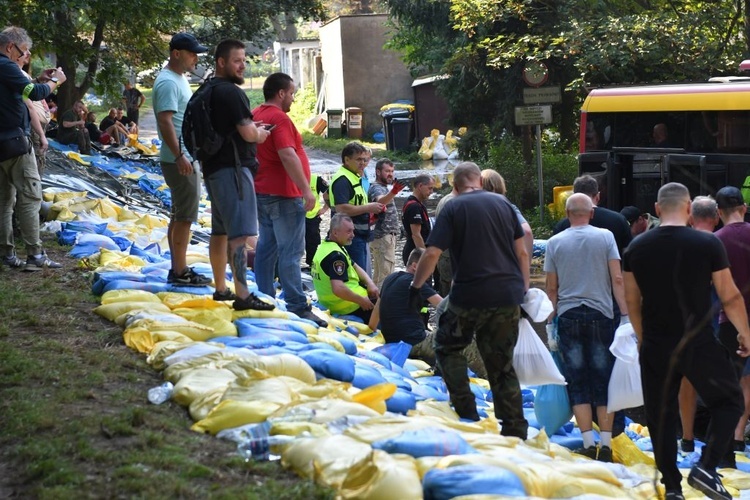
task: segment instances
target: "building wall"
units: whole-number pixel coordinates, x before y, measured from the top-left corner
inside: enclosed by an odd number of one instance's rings
[[[379,14],[367,15],[341,16],[322,26],[319,33],[320,37],[323,68],[325,75],[326,109],[344,109],[348,107],[357,107],[362,109],[364,114],[364,138],[368,138],[382,127],[382,119],[378,114],[381,106],[402,99],[413,100],[413,92],[411,86],[413,79],[397,53],[383,47],[388,38],[387,16]]]

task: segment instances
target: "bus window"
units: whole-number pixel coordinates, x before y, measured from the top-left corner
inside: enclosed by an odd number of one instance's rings
[[[726,152],[749,153],[750,149],[748,145],[750,142],[750,112],[746,111],[720,111],[718,115],[717,146],[719,151]]]

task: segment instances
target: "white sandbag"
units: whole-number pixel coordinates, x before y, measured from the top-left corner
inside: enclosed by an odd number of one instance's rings
[[[627,323],[618,327],[615,333],[614,339],[609,348],[610,352],[617,358],[630,363],[638,363],[638,353],[637,338],[631,323]]]
[[[527,386],[549,384],[566,385],[565,380],[556,365],[550,353],[527,319],[521,318],[519,322],[519,333],[518,340],[513,353],[513,365],[520,383]]]
[[[641,380],[640,364],[636,358],[636,362],[627,362],[620,358],[616,358],[608,386],[608,399],[607,410],[610,414],[619,410],[638,407],[643,405],[644,401]]]

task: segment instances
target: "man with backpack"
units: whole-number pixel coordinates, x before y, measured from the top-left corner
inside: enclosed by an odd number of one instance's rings
[[[197,221],[201,191],[200,184],[200,173],[194,169],[192,156],[185,150],[181,137],[182,125],[186,107],[191,97],[191,90],[184,73],[195,68],[199,54],[208,51],[206,47],[199,44],[195,37],[187,33],[177,33],[172,38],[169,45],[170,53],[168,64],[158,75],[155,81],[152,95],[154,112],[156,116],[158,134],[162,144],[160,151],[160,164],[165,181],[170,189],[172,206],[170,222],[168,228],[168,241],[171,259],[171,267],[167,279],[168,284],[183,286],[203,286],[211,283],[211,279],[195,271],[187,265],[187,250],[190,239],[190,230],[192,223]]]
[[[257,170],[256,144],[263,143],[269,136],[269,130],[255,126],[247,97],[238,85],[243,83],[246,57],[244,44],[238,40],[226,39],[218,44],[215,54],[215,77],[200,88],[188,106],[186,132],[194,133],[186,141],[195,151],[202,165],[206,187],[212,206],[212,228],[210,258],[220,300],[229,300],[234,297],[226,287],[223,277],[226,270],[227,256],[233,273],[236,297],[233,304],[234,310],[271,310],[275,306],[260,299],[249,291],[247,283],[247,244],[250,238],[258,235],[256,198],[252,174]],[[206,111],[211,121],[206,123]]]

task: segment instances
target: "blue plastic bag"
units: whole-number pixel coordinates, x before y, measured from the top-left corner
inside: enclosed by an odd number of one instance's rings
[[[554,384],[548,384],[539,386],[534,400],[534,410],[537,420],[541,426],[545,428],[547,435],[555,434],[564,424],[570,420],[573,415],[572,409],[569,400],[566,386]],[[554,362],[560,370],[562,362],[558,351],[552,351],[551,354]]]
[[[524,497],[528,495],[520,478],[510,471],[498,467],[486,465],[471,465],[460,465],[442,469],[438,468],[430,469],[423,478],[423,492],[425,500],[447,500],[457,497],[475,495],[501,495],[511,497]]]

